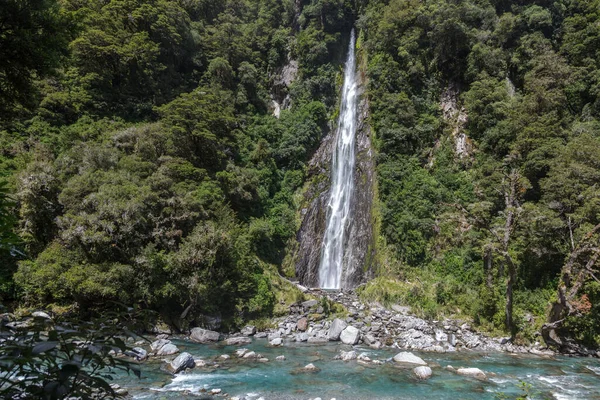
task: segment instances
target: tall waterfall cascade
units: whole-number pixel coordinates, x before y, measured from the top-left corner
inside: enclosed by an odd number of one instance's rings
[[[354,187],[355,150],[357,117],[357,106],[358,88],[355,57],[355,35],[352,31],[345,68],[340,111],[336,134],[335,145],[332,156],[331,177],[331,187],[327,210],[327,223],[323,239],[321,260],[319,267],[319,284],[321,288],[330,289],[337,289],[341,287],[345,246],[345,238],[348,222],[351,217],[351,203]]]

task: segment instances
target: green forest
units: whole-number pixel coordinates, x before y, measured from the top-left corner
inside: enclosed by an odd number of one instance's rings
[[[363,299],[406,304],[423,317],[433,319],[451,316],[468,319],[482,331],[509,335],[525,343],[543,339],[551,346],[568,337],[593,348],[600,345],[600,202],[600,0],[4,0],[0,8],[0,303],[11,309],[40,308],[89,316],[116,302],[156,311],[163,322],[184,330],[210,316],[222,316],[226,330],[278,313],[279,306],[298,297],[285,280],[294,279],[293,252],[311,157],[335,124],[346,50],[352,28],[356,29],[361,72],[365,78],[377,163],[376,278],[358,290]],[[295,80],[283,85],[282,72],[296,63]],[[285,106],[274,115],[274,101]]]

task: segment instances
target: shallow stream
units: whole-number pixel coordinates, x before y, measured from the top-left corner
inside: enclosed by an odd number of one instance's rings
[[[355,360],[346,362],[333,359],[342,350],[348,351],[352,347],[336,343],[322,345],[285,342],[283,347],[268,347],[266,339],[255,339],[251,345],[245,346],[269,359],[267,363],[237,358],[234,353],[240,347],[219,345],[202,345],[180,340],[173,341],[180,349],[206,361],[216,361],[220,367],[197,368],[173,377],[160,369],[161,360],[155,359],[142,364],[142,380],[129,376],[118,376],[115,381],[127,389],[136,399],[163,399],[215,397],[201,393],[201,389],[219,388],[230,396],[271,399],[308,399],[319,397],[324,400],[365,399],[514,399],[526,393],[522,388],[523,384],[528,386],[527,392],[532,399],[600,399],[600,360],[592,358],[545,357],[496,353],[488,354],[472,352],[448,353],[414,353],[426,361],[433,369],[433,377],[426,381],[417,381],[410,368],[399,368],[390,361],[380,365],[363,366]],[[490,379],[483,381],[459,376],[445,369],[449,365],[456,367],[476,367],[484,370]],[[371,359],[388,360],[400,351],[395,349],[373,350],[367,347],[355,346],[357,353],[366,352]],[[321,370],[315,374],[298,372],[310,362]],[[220,354],[231,354],[230,360],[220,360]],[[285,355],[286,361],[275,361],[278,355]]]

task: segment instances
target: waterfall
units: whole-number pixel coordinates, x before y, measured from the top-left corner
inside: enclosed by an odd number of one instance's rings
[[[337,127],[335,147],[333,151],[331,173],[331,186],[328,207],[327,227],[323,239],[321,259],[319,269],[319,281],[320,287],[328,289],[340,289],[342,279],[342,263],[344,256],[344,240],[347,222],[350,216],[350,203],[354,187],[353,178],[355,163],[355,144],[357,113],[357,85],[355,67],[355,34],[352,30],[345,70],[339,118]]]

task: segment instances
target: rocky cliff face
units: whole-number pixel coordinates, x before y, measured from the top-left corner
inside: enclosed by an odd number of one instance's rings
[[[371,131],[368,122],[368,101],[364,92],[364,82],[361,82],[360,97],[358,108],[359,117],[356,142],[356,164],[354,174],[354,191],[351,202],[351,213],[352,217],[347,226],[342,278],[342,288],[353,288],[373,276],[374,240],[372,221],[373,203],[375,185],[375,165],[371,139]],[[319,266],[321,257],[323,237],[327,221],[327,205],[329,198],[332,149],[335,142],[335,129],[331,129],[310,162],[308,183],[304,195],[304,204],[301,210],[302,222],[297,235],[298,249],[296,256],[296,275],[303,285],[314,287],[319,286]]]

